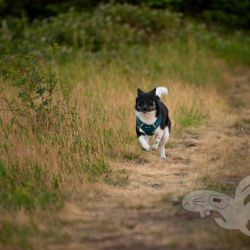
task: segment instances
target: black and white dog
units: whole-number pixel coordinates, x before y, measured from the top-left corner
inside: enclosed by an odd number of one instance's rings
[[[162,101],[161,103],[160,97],[167,94],[168,92],[167,88],[163,87],[156,87],[152,91],[148,92],[144,92],[140,89],[138,89],[138,95],[136,99],[135,111],[136,113],[136,132],[140,142],[144,150],[149,151],[153,150],[156,151],[160,147],[160,158],[166,158],[165,151],[165,146],[169,138],[171,126],[171,123],[166,105]],[[149,136],[153,136],[152,135],[156,136],[154,143],[150,147],[149,142]]]

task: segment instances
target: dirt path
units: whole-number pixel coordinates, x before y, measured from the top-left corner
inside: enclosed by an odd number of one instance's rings
[[[233,85],[229,92],[228,99],[238,116],[239,124],[232,127],[204,128],[191,130],[178,140],[173,139],[167,150],[167,160],[161,160],[157,153],[145,153],[145,158],[143,162],[115,164],[114,167],[127,170],[129,177],[127,185],[119,187],[105,186],[101,185],[83,186],[82,191],[85,197],[76,202],[67,204],[59,216],[61,222],[60,226],[66,236],[60,240],[61,244],[55,241],[48,244],[49,249],[65,249],[69,250],[86,249],[214,249],[228,249],[228,244],[233,247],[230,239],[235,239],[236,249],[246,249],[250,241],[236,231],[227,231],[218,227],[211,217],[201,219],[198,214],[185,211],[181,205],[181,196],[191,191],[194,186],[200,168],[206,168],[206,160],[212,147],[210,143],[211,139],[215,144],[221,143],[226,139],[231,140],[232,138],[238,141],[239,145],[249,142],[250,130],[250,101],[249,94],[250,89],[248,76],[237,75],[232,79]],[[249,143],[243,154],[244,163],[249,152]],[[241,243],[246,241],[246,246]]]

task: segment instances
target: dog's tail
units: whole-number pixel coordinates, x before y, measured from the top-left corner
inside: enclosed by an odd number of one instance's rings
[[[156,96],[157,94],[160,98],[162,95],[167,95],[168,93],[168,89],[165,87],[157,87],[156,90]]]

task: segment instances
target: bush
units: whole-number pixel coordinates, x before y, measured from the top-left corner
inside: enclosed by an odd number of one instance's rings
[[[82,48],[87,51],[97,51],[105,49],[112,50],[120,48],[127,45],[142,44],[149,43],[153,40],[160,38],[164,34],[168,37],[173,36],[179,24],[179,15],[171,13],[167,11],[157,10],[153,10],[147,7],[141,7],[125,4],[123,5],[119,4],[115,5],[111,4],[101,5],[91,13],[82,12],[80,13],[72,11],[48,19],[40,20],[35,20],[30,27],[23,26],[23,33],[21,38],[28,41],[30,45],[39,49],[43,46],[47,46],[56,43],[60,45],[62,49],[67,51],[71,48]],[[14,35],[10,35],[12,26],[9,27],[7,22],[4,35],[10,40]]]
[[[51,62],[46,62],[47,66],[45,67],[41,57],[33,53],[25,53],[25,50],[21,49],[21,53],[7,57],[1,65],[1,75],[3,79],[13,87],[14,87],[17,92],[17,98],[12,99],[2,96],[1,98],[6,108],[12,112],[11,123],[18,126],[19,128],[23,128],[28,125],[33,131],[42,132],[49,130],[54,133],[59,134],[61,130],[77,122],[77,115],[74,111],[74,106],[69,104],[69,99],[63,93],[58,85],[58,79],[52,69]]]

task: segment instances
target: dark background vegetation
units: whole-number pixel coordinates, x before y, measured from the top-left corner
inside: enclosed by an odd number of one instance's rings
[[[115,3],[127,3],[135,5],[144,5],[153,8],[162,9],[166,8],[173,11],[182,13],[186,16],[192,16],[208,23],[217,23],[231,27],[236,28],[249,29],[250,23],[250,0],[170,0],[115,0],[111,1],[85,0],[66,0],[62,1],[58,0],[14,0],[10,1],[4,0],[0,0],[0,13],[4,16],[10,16],[21,17],[26,16],[31,20],[37,18],[42,18],[57,15],[62,12],[66,12],[70,9],[74,9],[76,11],[88,11],[94,9],[98,4]]]

